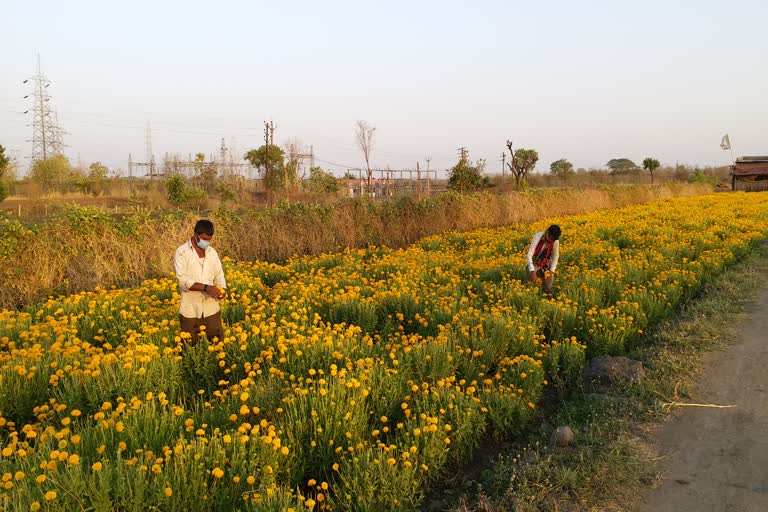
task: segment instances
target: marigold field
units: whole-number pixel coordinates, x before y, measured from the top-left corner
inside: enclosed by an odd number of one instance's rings
[[[467,459],[485,436],[510,439],[524,428],[546,389],[574,389],[587,356],[623,353],[629,345],[644,342],[643,333],[669,315],[725,267],[738,261],[768,234],[768,193],[733,193],[677,199],[504,228],[431,236],[406,249],[371,248],[290,260],[283,265],[225,261],[230,294],[223,304],[226,338],[185,348],[177,328],[178,289],[172,276],[129,289],[102,289],[50,300],[25,310],[0,312],[0,506],[7,510],[186,511],[231,510],[414,510],[430,486]],[[552,222],[563,226],[555,299],[545,299],[536,286],[523,284],[525,254],[531,235]]]

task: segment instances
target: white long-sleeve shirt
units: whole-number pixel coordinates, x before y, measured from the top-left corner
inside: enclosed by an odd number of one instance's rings
[[[527,253],[527,267],[529,271],[536,271],[540,269],[534,264],[533,259],[537,245],[544,235],[546,231],[542,231],[536,233],[533,237],[531,244]],[[554,241],[554,242],[550,256],[549,266],[549,270],[554,273],[556,269],[559,257],[559,240]]]
[[[226,288],[226,283],[221,262],[216,250],[209,246],[205,251],[204,257],[200,258],[191,241],[191,239],[176,249],[174,259],[174,269],[178,281],[181,296],[179,313],[186,318],[201,318],[210,316],[221,310],[217,300],[204,292],[189,290],[194,284],[198,283]]]

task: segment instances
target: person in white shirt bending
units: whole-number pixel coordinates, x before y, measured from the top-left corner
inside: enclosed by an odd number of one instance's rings
[[[553,291],[554,275],[557,265],[559,257],[559,240],[561,233],[561,228],[557,225],[552,224],[546,231],[538,232],[534,235],[527,254],[527,282],[534,282],[540,278],[542,282],[542,289],[545,295],[551,298]]]
[[[214,338],[223,339],[223,330],[219,300],[225,297],[226,283],[222,265],[217,252],[210,244],[214,233],[213,223],[208,220],[200,220],[195,224],[193,237],[175,250],[174,267],[179,286],[181,296],[179,312],[180,327],[182,332],[190,335],[189,344],[194,345],[198,340],[198,332],[203,325],[207,337],[211,342]]]

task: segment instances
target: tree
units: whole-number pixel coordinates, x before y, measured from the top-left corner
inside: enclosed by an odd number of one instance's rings
[[[172,174],[166,177],[165,182],[165,187],[168,200],[176,206],[179,206],[186,202],[188,198],[188,188],[184,177],[179,174]]]
[[[298,173],[306,154],[302,145],[301,142],[295,138],[284,144],[286,159],[284,167],[284,175],[282,181],[283,183],[287,182],[290,188],[294,187],[298,182]]]
[[[643,162],[643,168],[649,171],[651,178],[651,184],[654,185],[654,177],[653,172],[660,167],[660,163],[656,158],[646,157]]]
[[[109,172],[108,167],[104,165],[99,161],[92,163],[89,167],[89,172],[88,177],[92,179],[98,180],[102,180],[106,178]]]
[[[10,159],[5,155],[5,148],[0,144],[0,201],[3,201],[8,195],[8,189],[6,177],[6,173],[10,167],[11,163]]]
[[[611,175],[624,175],[628,174],[635,173],[639,170],[638,166],[631,160],[626,158],[619,158],[617,159],[612,159],[606,164],[608,168],[609,167]]]
[[[550,175],[554,176],[564,181],[576,174],[573,168],[573,164],[572,164],[563,158],[551,163],[550,168]]]
[[[282,190],[284,186],[284,181],[285,151],[278,146],[270,144],[268,153],[267,146],[263,145],[257,149],[249,151],[245,156],[245,160],[250,162],[254,166],[265,173],[265,182],[269,190]],[[267,166],[267,155],[268,157],[268,169]]]
[[[339,189],[339,183],[335,176],[319,167],[310,167],[310,177],[302,181],[306,190],[313,193],[336,193]]]
[[[5,148],[0,144],[0,177],[3,177],[6,170],[10,165],[10,161],[9,157],[5,155]]]
[[[358,176],[355,176],[351,171],[347,170],[342,177],[342,179],[349,179],[354,180],[358,179]]]
[[[358,120],[356,123],[356,127],[355,140],[358,146],[361,150],[366,164],[368,193],[370,194],[371,190],[371,185],[372,171],[370,165],[370,158],[374,144],[374,137],[375,127],[371,127],[366,121]]]
[[[538,153],[534,150],[521,148],[517,150],[513,150],[513,141],[507,140],[506,144],[511,156],[510,162],[506,162],[508,167],[515,179],[516,190],[520,188],[521,184],[526,182],[528,174],[533,170],[538,160]]]
[[[47,159],[36,161],[31,168],[29,176],[32,181],[36,183],[45,191],[49,191],[55,186],[60,186],[67,180],[75,176],[75,172],[71,166],[65,155],[58,154]]]
[[[472,165],[466,153],[463,153],[457,164],[449,170],[449,176],[448,187],[461,193],[477,191],[482,189],[488,187],[490,182],[487,176],[483,176],[485,165],[485,160],[481,159],[477,161]]]

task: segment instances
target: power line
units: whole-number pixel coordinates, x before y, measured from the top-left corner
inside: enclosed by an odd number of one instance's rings
[[[337,163],[325,160],[315,157],[315,160],[318,162],[327,163],[325,164],[333,165],[344,168],[349,169],[356,169],[360,167],[358,166],[351,166]]]

